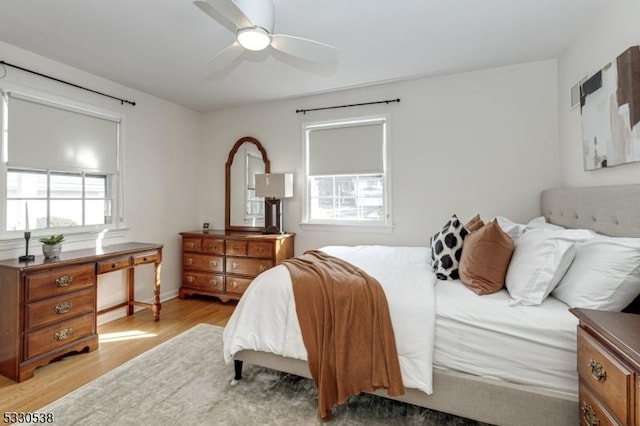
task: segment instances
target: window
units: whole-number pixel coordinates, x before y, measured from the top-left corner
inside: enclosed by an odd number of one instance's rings
[[[304,224],[373,226],[383,227],[390,224],[390,220],[387,155],[387,117],[375,117],[322,123],[313,123],[305,125],[305,156],[307,184],[305,202]]]
[[[119,226],[122,220],[121,209],[121,191],[118,184],[121,180],[118,168],[121,118],[100,112],[53,102],[21,94],[10,93],[4,94],[1,105],[3,130],[1,179],[5,178],[6,185],[1,190],[3,207],[0,212],[2,226],[1,233],[9,238],[14,232],[28,229],[32,231],[43,230],[42,234],[58,232],[81,232]]]
[[[113,219],[111,215],[113,201],[109,196],[110,192],[110,177],[106,175],[94,175],[82,173],[67,173],[13,169],[9,169],[7,173],[7,214],[6,231],[29,230],[111,224]],[[26,221],[29,217],[28,228]]]

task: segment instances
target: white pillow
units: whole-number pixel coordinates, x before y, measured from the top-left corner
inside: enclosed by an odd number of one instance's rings
[[[556,288],[552,292],[553,296],[572,307],[613,311],[621,311],[640,294],[640,238],[616,238],[599,235],[576,243],[576,256],[571,266]]]
[[[496,221],[497,219],[498,224],[502,230],[506,233],[514,240],[520,237],[524,232],[526,228],[526,225],[516,223],[505,217],[499,216],[495,217]]]
[[[575,256],[575,243],[561,232],[536,229],[526,230],[517,240],[514,252],[508,268],[505,283],[511,298],[510,305],[540,305],[558,283],[570,266]]]
[[[498,216],[495,219],[497,220],[500,227],[506,233],[515,241],[524,233],[529,230],[533,229],[556,230],[564,230],[567,228],[557,225],[547,223],[544,216],[537,217],[533,219],[526,224],[522,224],[516,223],[506,217]]]
[[[533,229],[557,230],[564,230],[567,228],[558,225],[552,224],[547,222],[545,216],[541,216],[533,219],[526,224],[526,230]]]

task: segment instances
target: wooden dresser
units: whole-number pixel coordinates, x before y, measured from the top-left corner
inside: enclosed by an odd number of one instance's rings
[[[577,363],[579,378],[579,405],[581,424],[590,426],[621,425],[640,425],[640,315],[632,314],[582,309],[572,309],[571,312],[578,317],[580,321],[577,333],[578,344]]]
[[[260,273],[278,264],[294,255],[294,234],[280,234],[266,235],[251,232],[217,231],[202,232],[201,231],[179,233],[182,237],[182,284],[179,294],[180,298],[195,294],[214,296],[224,301],[239,299],[254,278]]]
[[[86,350],[91,351],[98,347],[96,316],[100,313],[123,307],[128,307],[128,315],[133,314],[134,305],[150,308],[153,312],[155,321],[159,319],[160,305],[160,286],[159,267],[162,256],[162,244],[125,243],[101,248],[63,252],[59,259],[46,260],[40,255],[30,262],[20,262],[16,259],[0,261],[0,374],[20,382],[32,377],[36,368],[45,365],[67,353]],[[127,284],[127,301],[97,312],[96,288],[98,274],[128,269]],[[133,267],[148,263],[155,264],[156,274],[154,285],[154,303],[134,301]]]

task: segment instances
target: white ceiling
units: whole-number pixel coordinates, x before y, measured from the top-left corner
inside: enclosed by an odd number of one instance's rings
[[[205,64],[219,51],[234,41],[234,34],[202,12],[189,0],[0,0],[0,40],[147,93],[202,111],[245,103],[291,97],[420,76],[432,76],[558,57],[602,9],[607,0],[275,0],[275,32],[314,39],[337,47],[339,51],[336,65],[320,67],[294,60],[269,48],[263,52],[255,52],[225,75],[213,80],[205,80]],[[15,64],[29,68],[31,64]]]

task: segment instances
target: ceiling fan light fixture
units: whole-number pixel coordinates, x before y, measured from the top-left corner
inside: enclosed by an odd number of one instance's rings
[[[268,32],[262,28],[258,27],[252,27],[238,30],[237,35],[237,41],[246,49],[254,51],[259,51],[264,49],[269,46],[271,40]]]

